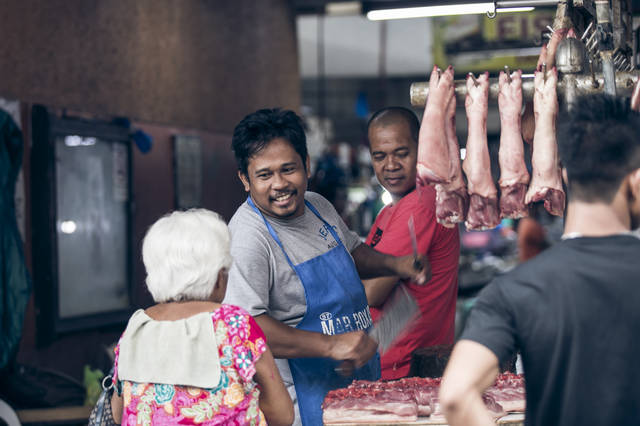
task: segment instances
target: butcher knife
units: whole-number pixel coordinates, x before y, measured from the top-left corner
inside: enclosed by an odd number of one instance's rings
[[[378,350],[380,355],[384,354],[399,337],[407,330],[410,323],[419,320],[420,314],[417,303],[414,297],[409,293],[404,284],[401,283],[395,287],[391,296],[384,305],[382,309],[381,315],[369,332],[369,336],[378,343]],[[352,361],[344,361],[334,370],[344,376],[349,376],[353,374],[354,369],[354,365]]]
[[[370,337],[377,342],[380,354],[384,354],[392,345],[407,329],[411,321],[415,322],[419,318],[420,314],[417,303],[414,297],[410,294],[405,285],[399,284],[395,288],[389,299],[383,306],[380,318],[375,322],[369,333]]]

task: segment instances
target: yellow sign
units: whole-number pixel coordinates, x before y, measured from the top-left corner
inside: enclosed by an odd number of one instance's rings
[[[554,16],[554,10],[540,10],[526,13],[500,13],[492,19],[482,15],[466,15],[438,18],[434,19],[433,29],[434,33],[433,55],[435,63],[442,68],[453,65],[457,72],[470,72],[499,71],[506,65],[513,69],[521,69],[526,72],[532,72],[535,68],[540,50],[542,33],[546,31],[546,26],[552,23]]]

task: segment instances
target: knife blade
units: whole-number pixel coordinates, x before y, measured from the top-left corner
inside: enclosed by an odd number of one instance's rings
[[[408,291],[405,285],[401,284],[395,287],[391,296],[384,306],[380,317],[374,324],[369,333],[370,337],[377,342],[380,354],[384,354],[403,333],[406,330],[409,323],[418,319],[420,314],[416,300]]]
[[[378,350],[381,356],[391,347],[393,343],[407,331],[409,323],[417,321],[421,315],[415,298],[411,295],[403,284],[399,284],[394,289],[389,299],[382,308],[381,316],[374,324],[368,334],[372,339],[378,343]],[[351,376],[355,368],[353,361],[348,360],[341,363],[335,368],[336,372],[344,376]]]

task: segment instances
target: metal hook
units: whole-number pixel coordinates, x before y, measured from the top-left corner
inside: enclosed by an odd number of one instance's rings
[[[512,81],[510,74],[510,70],[507,64],[506,66],[505,64],[504,69],[504,70],[506,74],[508,83],[510,84]]]
[[[591,83],[594,88],[598,88],[599,85],[595,77],[595,74],[593,66],[593,60],[591,59],[589,59],[589,63],[591,75]]]
[[[468,73],[468,77],[469,77],[473,80],[474,86],[478,86],[478,83],[472,72],[470,72]]]
[[[489,10],[486,13],[487,17],[490,19],[494,19],[496,17],[497,13],[497,3],[495,0],[493,3],[493,12]]]

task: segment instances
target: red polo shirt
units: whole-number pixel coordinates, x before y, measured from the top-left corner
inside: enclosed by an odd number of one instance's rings
[[[394,379],[407,376],[410,368],[411,354],[415,349],[435,345],[453,343],[457,292],[458,263],[460,251],[460,241],[457,227],[450,229],[438,224],[435,217],[435,190],[430,185],[418,191],[414,190],[397,202],[387,206],[379,213],[365,242],[379,252],[399,256],[409,255],[413,253],[408,227],[409,218],[413,215],[417,237],[418,252],[427,254],[432,270],[432,278],[426,285],[420,285],[404,279],[403,283],[416,299],[421,311],[421,318],[409,327],[407,333],[397,341],[381,358],[382,379]],[[374,321],[380,316],[380,310],[371,307],[372,316]]]

